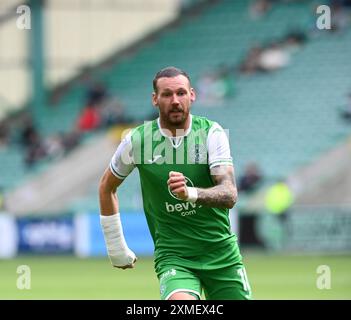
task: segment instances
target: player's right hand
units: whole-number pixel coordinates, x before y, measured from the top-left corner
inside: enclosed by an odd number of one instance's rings
[[[131,262],[133,263],[128,265],[122,266],[114,266],[114,267],[125,270],[126,269],[130,269],[134,268],[135,264],[137,260],[137,257],[135,257],[133,262]]]
[[[124,251],[121,251],[114,255],[109,255],[110,260],[113,267],[119,268],[124,270],[125,269],[134,268],[137,258],[134,252],[128,248]]]

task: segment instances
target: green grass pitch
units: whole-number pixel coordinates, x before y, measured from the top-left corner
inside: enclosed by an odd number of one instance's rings
[[[123,270],[111,268],[108,258],[96,259],[81,259],[74,257],[57,257],[23,256],[12,260],[0,260],[0,299],[89,299],[146,300],[159,299],[158,282],[153,269],[153,262],[151,258],[140,257],[134,270]],[[283,256],[267,254],[244,253],[243,254],[248,276],[253,292],[254,299],[351,299],[351,256],[297,256],[289,255]],[[331,289],[317,289],[317,281],[320,274],[316,272],[319,265],[326,265],[330,267],[331,275]],[[17,288],[17,280],[21,275],[16,272],[19,265],[26,265],[30,267],[31,275],[31,288],[27,290]]]

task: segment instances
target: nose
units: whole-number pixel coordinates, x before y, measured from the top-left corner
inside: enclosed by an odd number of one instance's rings
[[[173,105],[178,105],[179,103],[178,97],[177,94],[173,94],[172,99],[172,101],[171,101]]]

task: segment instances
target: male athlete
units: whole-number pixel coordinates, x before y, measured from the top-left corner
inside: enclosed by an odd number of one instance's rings
[[[159,280],[161,299],[180,300],[191,300],[200,299],[203,291],[207,299],[251,299],[251,292],[235,235],[231,233],[228,210],[234,206],[237,196],[232,160],[227,136],[220,125],[205,118],[190,114],[190,108],[196,97],[194,90],[191,86],[189,76],[183,71],[173,67],[168,67],[158,72],[153,81],[152,104],[159,109],[159,118],[133,129],[120,144],[101,180],[99,188],[101,223],[110,260],[113,266],[122,269],[133,268],[137,259],[135,255],[128,247],[125,241],[121,224],[116,189],[134,168],[138,167],[141,183],[144,209],[149,229],[153,239],[155,248],[155,270]]]

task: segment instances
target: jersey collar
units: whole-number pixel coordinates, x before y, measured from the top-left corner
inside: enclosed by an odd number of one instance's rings
[[[158,116],[157,120],[157,124],[160,132],[162,136],[170,138],[174,138],[168,135],[164,131],[161,127],[160,123],[160,119]],[[191,131],[192,127],[192,116],[193,115],[189,114],[190,120],[190,124],[187,130],[186,130],[184,135],[182,136],[177,136],[177,138],[184,137],[188,135]]]
[[[192,116],[193,115],[189,114],[190,120],[190,124],[184,135],[175,137],[167,135],[161,127],[160,123],[160,119],[158,116],[157,120],[157,124],[161,135],[169,139],[171,143],[174,148],[178,148],[181,145],[184,138],[186,136],[191,132],[192,126]]]

